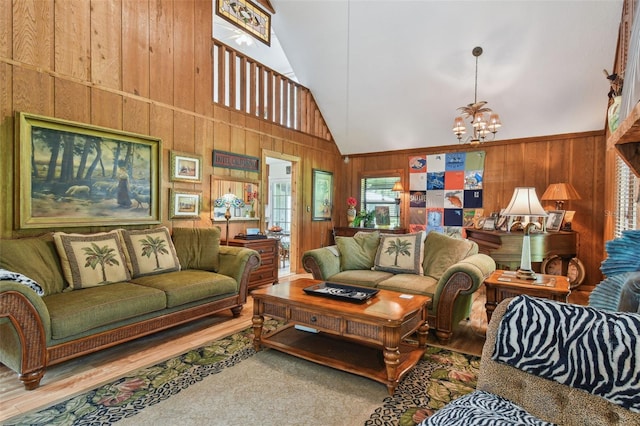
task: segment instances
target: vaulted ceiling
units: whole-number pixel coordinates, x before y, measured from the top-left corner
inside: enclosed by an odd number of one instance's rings
[[[343,155],[434,146],[455,145],[458,141],[451,130],[457,108],[474,102],[475,59],[471,52],[476,45],[484,50],[478,61],[478,100],[487,101],[489,107],[501,115],[503,126],[495,137],[500,140],[598,130],[604,129],[609,85],[602,69],[612,70],[623,0],[512,0],[508,1],[364,0],[270,0],[276,12],[273,16],[273,28],[299,82],[311,90]]]

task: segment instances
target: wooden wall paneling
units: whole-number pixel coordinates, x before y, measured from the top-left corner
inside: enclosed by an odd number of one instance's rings
[[[195,153],[202,156],[202,184],[199,186],[202,191],[202,199],[203,201],[201,219],[195,226],[200,227],[206,227],[211,226],[210,217],[211,219],[211,208],[212,204],[211,195],[211,188],[210,175],[213,174],[212,157],[213,144],[214,124],[211,120],[200,118],[195,119]]]
[[[54,83],[55,96],[54,101],[55,117],[87,124],[91,123],[91,90],[88,86],[67,79],[55,78]]]
[[[195,4],[194,0],[181,1],[174,1],[173,27],[174,29],[173,46],[174,58],[173,62],[174,74],[174,105],[178,107],[193,111],[195,103],[195,37],[194,32],[196,31],[195,18]]]
[[[13,67],[13,85],[12,89],[13,95],[13,103],[14,111],[26,112],[49,116],[53,116],[54,108],[54,79],[49,75],[29,68]]]
[[[206,1],[197,3],[197,11],[195,15],[195,38],[194,42],[195,74],[194,80],[195,100],[194,110],[198,113],[207,116],[213,116],[213,57],[212,30],[212,16],[213,11],[212,7],[213,1]]]
[[[0,7],[0,57],[8,58],[12,58],[13,52],[13,24],[12,20],[13,14],[13,10],[12,1],[8,0],[2,0],[2,7]]]
[[[55,36],[54,68],[56,72],[84,81],[88,81],[90,77],[90,71],[91,29],[90,25],[91,3],[84,0],[70,0],[61,2],[55,2],[55,21],[54,26]]]
[[[256,116],[258,112],[258,95],[258,70],[257,66],[255,62],[251,62],[249,69],[249,106],[248,111],[251,116]]]
[[[193,115],[184,113],[178,111],[174,111],[173,116],[174,126],[173,143],[173,147],[172,149],[183,152],[195,152],[195,148],[194,144],[195,138],[195,118]]]
[[[53,0],[44,1],[40,0],[13,1],[13,58],[17,61],[22,62],[49,70],[53,69],[54,43],[53,25],[54,19],[54,4]]]
[[[150,57],[149,24],[150,20],[149,11],[149,2],[136,0],[122,0],[122,37],[123,41],[122,48],[122,90],[145,98],[149,97],[150,62]]]
[[[281,109],[283,104],[282,103],[282,93],[283,87],[282,80],[278,75],[273,75],[274,85],[273,92],[273,96],[272,100],[274,112],[273,120],[277,123],[282,125],[283,122],[282,117],[282,113]]]
[[[151,99],[171,105],[173,104],[174,87],[173,60],[173,35],[174,31],[173,24],[173,7],[174,1],[170,0],[149,0],[149,8],[150,22],[149,29],[150,57],[149,96]]]
[[[227,53],[227,77],[225,82],[225,86],[228,94],[228,104],[229,108],[233,110],[236,108],[237,92],[237,79],[236,81],[237,73],[237,55],[235,51],[229,50]]]
[[[121,0],[111,0],[103,2],[91,2],[91,19],[91,81],[96,84],[118,90],[122,88],[121,74],[122,70],[122,7]]]
[[[0,238],[8,238],[12,237],[13,221],[14,191],[13,167],[14,151],[14,126],[12,92],[12,81],[13,67],[6,63],[0,62],[0,149],[2,153],[0,156],[0,199],[4,201],[0,205]],[[0,25],[4,23],[4,20],[0,20]]]
[[[143,134],[155,135],[151,134],[149,129],[150,123],[150,111],[151,107],[148,102],[131,97],[127,97],[125,96],[123,100],[123,130],[136,133]]]
[[[239,103],[238,108],[243,112],[247,112],[247,74],[248,62],[246,57],[241,57],[239,61],[239,86],[238,90],[239,96]]]
[[[119,130],[123,129],[123,102],[122,95],[108,91],[103,90],[96,88],[91,88],[91,123],[96,125]]]
[[[483,208],[496,209],[504,208],[510,200],[513,189],[510,194],[506,192],[504,188],[503,172],[505,168],[504,160],[506,155],[506,149],[505,145],[496,145],[489,149],[482,147],[486,154],[485,160],[483,182]]]
[[[150,117],[149,134],[162,139],[161,186],[161,219],[163,224],[170,227],[172,222],[169,219],[169,190],[172,186],[169,180],[168,153],[173,147],[173,138],[174,130],[173,111],[169,108],[154,104],[152,104]]]
[[[266,99],[265,103],[266,113],[263,117],[269,121],[273,121],[274,112],[273,108],[274,100],[274,78],[273,73],[269,70],[265,69],[264,74],[266,83],[265,85]]]

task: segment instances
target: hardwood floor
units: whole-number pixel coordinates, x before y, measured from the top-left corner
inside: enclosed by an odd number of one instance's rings
[[[251,326],[253,307],[253,301],[250,297],[239,318],[233,318],[230,311],[168,330],[54,366],[48,369],[39,388],[32,391],[25,391],[16,374],[0,364],[0,421],[54,404],[112,381],[131,371],[152,365],[236,332]],[[468,321],[463,321],[449,344],[444,346],[465,353],[480,355],[485,338],[486,324],[484,286],[475,295],[471,316]],[[303,276],[310,278],[310,274],[282,276],[278,280],[282,283]],[[428,344],[436,346],[443,346],[430,334]],[[574,303],[584,304],[585,297],[579,298]]]

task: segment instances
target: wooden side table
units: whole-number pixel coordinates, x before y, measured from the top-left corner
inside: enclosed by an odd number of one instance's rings
[[[562,302],[566,302],[570,291],[569,281],[566,276],[536,274],[537,278],[535,281],[531,280],[521,280],[516,278],[515,271],[510,271],[496,270],[493,274],[484,281],[486,289],[486,305],[485,305],[488,321],[490,321],[493,312],[498,304],[505,299],[524,294],[535,297],[540,297]]]

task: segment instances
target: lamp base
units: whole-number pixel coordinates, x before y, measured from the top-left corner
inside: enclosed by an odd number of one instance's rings
[[[536,280],[536,275],[534,271],[530,270],[522,269],[518,269],[516,272],[516,276],[518,279],[525,280]]]

